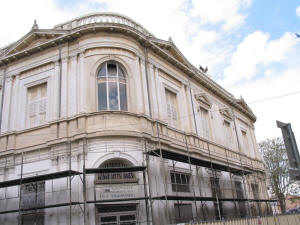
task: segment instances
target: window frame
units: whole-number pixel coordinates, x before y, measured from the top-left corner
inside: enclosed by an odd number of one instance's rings
[[[248,133],[247,130],[246,130],[243,128],[241,128],[241,135],[243,143],[244,152],[250,154],[250,146],[248,137]]]
[[[134,203],[129,203],[127,204],[107,204],[105,205],[101,204],[96,206],[96,211],[95,209],[96,214],[95,219],[96,219],[96,223],[95,224],[99,225],[104,224],[102,225],[109,224],[113,224],[110,222],[105,222],[101,223],[101,218],[114,217],[117,219],[115,220],[118,224],[122,222],[124,222],[124,224],[129,223],[137,223],[138,221],[138,205]],[[110,208],[108,207],[116,208],[118,207],[122,209],[122,207],[128,207],[128,206],[133,209],[129,210],[118,210],[111,212],[100,212],[100,209],[103,208]],[[136,219],[132,220],[121,221],[121,217],[124,216],[134,216],[135,218]]]
[[[182,171],[171,170],[170,173],[170,177],[172,192],[179,192],[190,193],[191,191],[191,181],[192,177],[190,173],[180,172]],[[182,183],[182,176],[185,176],[185,179],[189,182],[185,183]],[[176,175],[179,175],[180,177],[180,183],[177,182]],[[175,181],[173,182],[172,176],[176,177],[175,178]],[[187,188],[186,189],[186,190],[183,189]]]
[[[200,105],[198,108],[198,114],[200,122],[200,136],[205,139],[210,140],[212,139],[211,120],[210,122],[210,110],[207,108]],[[205,121],[207,125],[205,129],[203,125],[204,121]],[[207,130],[208,132],[208,134],[207,135],[205,131],[204,133],[204,129]],[[208,115],[206,116],[202,116],[204,115],[203,113],[204,112]]]
[[[173,128],[178,129],[179,127],[179,118],[178,101],[177,92],[174,91],[167,87],[165,87],[165,94],[166,110],[168,125],[169,126]],[[168,97],[168,95],[170,99],[171,95],[174,95],[174,105],[173,103],[168,101],[169,100]],[[170,104],[170,108],[171,112],[170,113],[171,117],[169,117],[168,108]],[[174,114],[174,110],[173,112],[174,107],[176,109],[176,113]],[[174,115],[176,118],[177,119],[174,119]],[[166,94],[169,93],[171,94]]]
[[[46,196],[46,182],[44,181],[37,181],[39,182],[34,182],[23,184],[20,187],[20,194],[21,192],[20,201],[20,208],[23,209],[28,209],[36,207],[45,206]],[[36,222],[34,223],[40,222],[45,225],[45,216],[44,209],[37,209],[35,210],[28,210],[21,213],[21,219],[23,224],[27,224],[28,223],[24,222],[25,218],[29,219],[30,223],[28,224],[32,224],[32,220]],[[33,191],[29,191],[28,187],[32,188]],[[32,202],[32,198],[34,198],[34,202]],[[43,190],[41,192],[37,191],[39,190]],[[38,188],[43,187],[40,189]]]
[[[47,109],[49,108],[48,105],[48,94],[49,88],[48,81],[44,79],[43,79],[33,83],[30,85],[25,85],[26,89],[26,102],[25,109],[26,107],[25,113],[26,117],[25,115],[25,126],[28,128],[32,128],[37,127],[43,125],[47,123],[47,118],[48,114]],[[35,125],[31,126],[30,121],[30,117],[31,119],[29,107],[30,102],[34,102],[33,101],[29,101],[29,93],[30,89],[39,87],[40,86],[41,86],[44,85],[46,86],[46,91],[45,96],[43,99],[45,102],[45,117],[44,121],[41,122],[41,116],[39,115],[43,114],[39,112],[40,106],[38,103],[37,110],[37,118],[38,120]],[[41,101],[41,97],[38,101],[39,102]],[[39,89],[39,93],[41,92]],[[37,101],[36,99],[35,101]]]
[[[98,112],[109,111],[122,111],[127,112],[129,107],[128,90],[128,76],[127,71],[123,65],[119,62],[115,60],[107,60],[100,65],[96,73],[96,92],[97,106],[97,110]],[[110,103],[110,99],[109,94],[110,96],[109,87],[109,83],[117,84],[118,109],[111,109]],[[106,108],[104,109],[100,109],[99,89],[99,85],[100,83],[105,83],[106,93]],[[125,105],[125,109],[121,109],[121,105],[120,84],[124,84],[125,86],[125,94],[126,100],[124,101]],[[115,64],[117,69],[116,75],[114,76],[108,74],[108,70],[107,68],[108,64]],[[105,67],[105,75],[100,77],[100,73],[103,67],[104,65]],[[119,69],[121,69],[123,76],[119,76]],[[101,82],[100,79],[104,79],[105,80]],[[112,82],[113,79],[116,79],[116,81]]]
[[[232,126],[231,121],[224,119],[223,119],[224,135],[225,139],[226,137],[225,144],[226,145],[228,146],[226,147],[233,148],[233,143],[234,139],[233,137]]]

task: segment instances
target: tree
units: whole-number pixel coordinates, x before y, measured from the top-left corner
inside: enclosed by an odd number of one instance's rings
[[[289,163],[284,143],[282,138],[277,137],[277,138],[268,139],[263,141],[259,143],[259,150],[263,157],[267,170],[267,175],[270,181],[270,188],[271,194],[276,196],[278,198],[282,214],[286,212],[286,208],[285,199],[288,194],[298,194],[299,189],[299,185],[291,181],[289,177]]]

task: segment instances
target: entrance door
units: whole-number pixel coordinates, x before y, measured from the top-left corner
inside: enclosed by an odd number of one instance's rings
[[[108,204],[110,205],[107,204],[103,205],[98,205],[97,208],[97,224],[100,225],[136,225],[137,221],[136,204]]]

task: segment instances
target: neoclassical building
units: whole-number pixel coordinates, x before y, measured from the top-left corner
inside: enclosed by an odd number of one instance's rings
[[[256,117],[243,99],[237,99],[210,78],[206,71],[197,69],[181,53],[171,39],[167,41],[157,38],[138,23],[122,15],[107,13],[97,13],[80,17],[58,25],[51,29],[40,29],[36,23],[28,33],[16,42],[0,49],[0,183],[0,224],[46,225],[71,224],[101,225],[106,224],[171,224],[193,221],[201,221],[263,215],[269,213],[269,202],[265,182],[265,169],[257,148],[254,129]]]

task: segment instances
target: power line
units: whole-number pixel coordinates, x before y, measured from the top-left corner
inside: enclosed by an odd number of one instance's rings
[[[263,99],[248,103],[246,104],[254,104],[268,101],[281,98],[284,97],[293,95],[298,94],[300,93],[300,91],[295,91],[297,92],[293,92],[285,94],[278,96],[271,97],[269,98]]]

